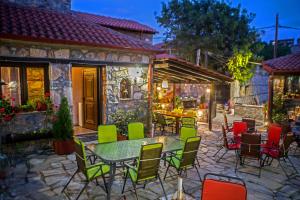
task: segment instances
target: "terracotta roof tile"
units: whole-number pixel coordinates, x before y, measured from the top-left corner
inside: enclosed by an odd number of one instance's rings
[[[300,53],[295,53],[297,54],[292,54],[285,56],[280,57],[273,59],[268,60],[263,62],[263,65],[264,69],[270,73],[276,72],[281,73],[300,73]]]
[[[70,44],[90,46],[96,46],[110,48],[128,49],[142,51],[155,52],[160,51],[150,44],[102,26],[81,19],[77,16],[71,13],[64,13],[31,7],[26,7],[0,1],[0,38],[34,41],[64,44]]]
[[[78,12],[72,12],[77,15],[83,19],[99,24],[103,26],[111,28],[115,28],[127,30],[137,31],[151,33],[153,34],[158,32],[156,30],[148,26],[132,20],[115,18],[111,17],[98,15],[94,14]]]

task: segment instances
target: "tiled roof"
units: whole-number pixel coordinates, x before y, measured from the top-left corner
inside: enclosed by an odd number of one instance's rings
[[[300,73],[300,53],[294,53],[296,54],[292,54],[285,56],[280,57],[273,59],[268,60],[263,62],[263,67],[267,72],[272,73]]]
[[[157,31],[152,28],[148,26],[135,21],[125,19],[121,19],[104,16],[93,14],[88,13],[76,12],[74,11],[73,13],[77,15],[83,19],[99,24],[106,27],[112,28],[116,28],[120,29],[136,31],[143,32],[151,33],[153,34],[157,32]]]
[[[159,50],[150,44],[110,29],[85,20],[80,19],[75,15],[71,13],[64,13],[31,7],[26,7],[4,2],[0,0],[0,38],[32,41],[65,44],[91,46],[109,48],[127,49],[134,50],[152,52],[156,52]]]

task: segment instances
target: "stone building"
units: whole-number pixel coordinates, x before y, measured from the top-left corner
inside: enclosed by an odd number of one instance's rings
[[[149,113],[148,105],[149,91],[149,74],[152,58],[159,50],[152,46],[152,36],[156,33],[154,29],[134,21],[114,18],[79,12],[71,10],[71,0],[0,0],[0,79],[8,84],[2,87],[1,94],[15,99],[16,104],[25,104],[30,100],[41,96],[49,91],[55,105],[59,105],[62,96],[66,96],[72,109],[74,125],[78,125],[91,129],[96,129],[98,124],[111,122],[111,114],[120,109],[137,113],[140,119],[146,123]]]

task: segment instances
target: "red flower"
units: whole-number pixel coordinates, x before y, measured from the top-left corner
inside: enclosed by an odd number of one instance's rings
[[[48,92],[46,92],[45,95],[45,97],[50,97],[50,93]]]
[[[13,101],[15,101],[15,98],[13,97],[10,99]]]
[[[4,121],[11,121],[12,119],[12,115],[5,115],[4,117]]]
[[[0,113],[4,113],[5,112],[5,108],[0,108]]]

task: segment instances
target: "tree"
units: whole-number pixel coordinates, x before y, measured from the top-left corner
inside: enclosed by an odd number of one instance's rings
[[[257,51],[257,55],[262,57],[264,60],[268,60],[273,58],[273,51],[274,47],[272,43],[260,42],[259,43],[264,47]],[[281,45],[279,44],[277,48],[277,57],[283,56],[287,55],[291,53],[291,48],[288,46]]]
[[[195,60],[195,50],[199,48],[202,50],[207,50],[228,57],[232,56],[234,49],[245,49],[255,42],[258,36],[257,32],[249,25],[254,18],[254,14],[248,12],[239,5],[234,7],[221,1],[213,0],[172,0],[167,3],[162,3],[162,10],[160,16],[156,16],[158,22],[165,30],[165,40],[170,42],[171,45],[178,50],[180,56],[194,62]]]

